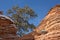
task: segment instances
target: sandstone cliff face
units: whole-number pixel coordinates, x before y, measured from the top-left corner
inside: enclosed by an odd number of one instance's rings
[[[57,5],[51,9],[46,16],[42,21],[40,25],[39,24],[39,28],[38,26],[35,30],[38,34],[34,36],[35,40],[60,40],[60,5]],[[42,31],[43,30],[45,31]],[[44,33],[45,32],[47,33]],[[39,34],[41,35],[38,35]]]
[[[11,19],[6,16],[2,15],[0,15],[0,40],[20,40],[19,37],[18,35],[17,37],[16,31],[17,33],[17,29],[15,25]]]

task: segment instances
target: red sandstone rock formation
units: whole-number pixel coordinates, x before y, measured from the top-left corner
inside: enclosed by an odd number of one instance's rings
[[[17,29],[13,21],[13,19],[12,21],[9,17],[2,15],[0,15],[0,40],[20,40],[19,37],[18,35],[17,37],[16,31],[17,33]]]
[[[35,34],[34,36],[35,40],[60,40],[60,5],[57,5],[51,9],[46,16],[42,21],[40,25],[38,25],[40,26],[36,28],[35,31],[38,33],[36,36]],[[39,36],[38,34],[39,34],[40,34]],[[43,30],[45,31],[42,31]],[[46,33],[45,34],[45,32],[46,32]]]

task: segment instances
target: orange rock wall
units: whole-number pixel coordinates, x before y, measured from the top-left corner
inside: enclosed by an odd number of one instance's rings
[[[43,20],[42,20],[40,24],[35,30],[38,34],[34,36],[35,40],[60,40],[60,5],[57,5],[51,9]],[[44,30],[48,32],[45,34],[43,34],[44,32],[41,33],[42,30]],[[38,35],[39,34],[41,35]]]

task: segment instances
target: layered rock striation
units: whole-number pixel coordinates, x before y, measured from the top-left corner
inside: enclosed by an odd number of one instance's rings
[[[2,15],[0,15],[0,40],[20,40],[18,35],[16,34],[17,30],[17,29],[13,21],[13,20],[6,16]]]
[[[38,26],[35,30],[38,34],[33,36],[35,37],[35,40],[60,40],[60,5],[57,5],[51,9],[46,16],[42,21],[39,26],[39,28]],[[39,33],[41,35],[38,35]],[[43,32],[43,30],[44,30],[44,31]],[[45,32],[46,32],[46,33],[45,34]]]

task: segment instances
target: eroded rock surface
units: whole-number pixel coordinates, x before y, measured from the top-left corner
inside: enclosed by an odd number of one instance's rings
[[[34,36],[35,40],[60,40],[60,5],[57,5],[51,9],[46,16],[42,21],[40,25],[38,25],[40,26],[36,28],[35,31],[39,34],[37,34]],[[45,32],[41,30],[44,30],[48,33],[42,34]],[[40,34],[42,35],[37,35]],[[42,32],[42,33],[41,34],[41,32]]]
[[[17,30],[17,29],[13,21],[14,20],[12,20],[6,16],[2,15],[0,15],[0,40],[20,40],[18,35],[16,34]]]

